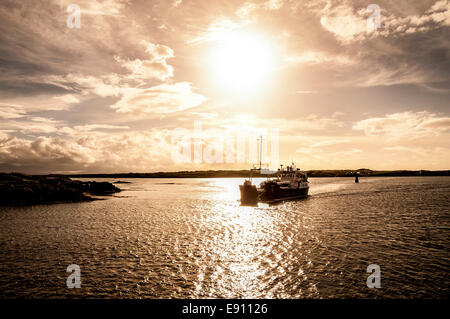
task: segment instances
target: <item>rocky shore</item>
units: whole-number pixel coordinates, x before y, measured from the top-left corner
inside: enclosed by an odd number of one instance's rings
[[[109,182],[86,182],[76,181],[66,177],[50,177],[29,175],[18,173],[0,173],[0,206],[13,206],[30,205],[50,203],[75,202],[90,201],[94,200],[93,196],[98,196],[109,195],[120,191],[121,190]]]

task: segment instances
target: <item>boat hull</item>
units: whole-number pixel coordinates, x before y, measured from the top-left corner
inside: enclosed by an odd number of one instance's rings
[[[262,202],[274,202],[286,200],[303,198],[308,196],[309,187],[299,187],[295,188],[287,187],[282,187],[275,183],[266,183],[263,188],[261,192],[259,197]]]
[[[276,183],[266,183],[263,188],[257,189],[255,185],[239,185],[240,192],[241,196],[240,203],[246,205],[251,204],[249,205],[255,204],[259,202],[272,203],[286,200],[290,200],[303,198],[308,197],[309,187],[301,187],[295,188],[285,187],[281,187]]]
[[[255,204],[258,202],[259,198],[258,192],[256,186],[254,185],[249,184],[245,184],[243,185],[239,185],[241,200],[240,200],[242,204]]]

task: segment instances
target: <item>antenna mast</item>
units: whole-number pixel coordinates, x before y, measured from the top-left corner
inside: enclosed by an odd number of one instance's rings
[[[264,136],[260,135],[260,139],[257,140],[260,140],[260,147],[259,162],[259,169],[261,173],[262,163],[262,145],[263,137]]]

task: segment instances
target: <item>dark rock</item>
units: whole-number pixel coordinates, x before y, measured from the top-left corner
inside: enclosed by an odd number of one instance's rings
[[[95,199],[89,195],[109,195],[116,192],[120,192],[120,189],[107,182],[87,182],[75,181],[65,177],[53,177],[35,176],[18,173],[5,174],[0,172],[0,205],[5,206],[11,206],[63,202],[71,202],[90,201]]]

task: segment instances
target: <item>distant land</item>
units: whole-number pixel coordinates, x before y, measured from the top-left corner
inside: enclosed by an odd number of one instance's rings
[[[73,178],[228,178],[249,177],[251,174],[250,170],[209,170],[205,171],[189,171],[167,172],[143,173],[122,173],[100,174],[80,174],[62,175],[52,174],[46,176],[63,176]],[[358,172],[360,177],[402,176],[450,176],[450,170],[433,171],[425,170],[416,170],[418,171],[406,170],[380,171],[364,169],[350,170],[310,170],[306,171],[309,177],[349,177],[354,176],[355,172]],[[253,172],[253,177],[261,177],[274,176],[272,175],[261,174],[257,172]]]

